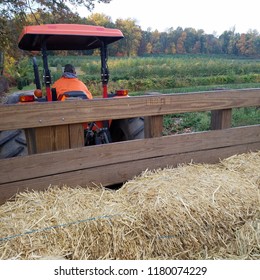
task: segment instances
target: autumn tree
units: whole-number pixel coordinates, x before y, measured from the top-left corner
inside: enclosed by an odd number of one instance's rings
[[[152,45],[152,53],[161,53],[161,34],[156,28],[156,30],[151,32],[150,44]]]
[[[227,31],[224,32],[219,38],[221,41],[222,48],[222,52],[225,54],[235,54],[235,55],[239,54],[237,47],[237,42],[239,39],[240,35],[237,33],[235,33],[235,28],[234,26],[231,30]]]
[[[9,55],[16,58],[19,56],[17,48],[17,40],[24,25],[28,25],[50,23],[80,23],[81,20],[75,9],[84,7],[91,11],[94,8],[95,2],[101,2],[108,3],[112,0],[57,0],[53,1],[47,0],[0,0],[0,34],[1,38],[0,45],[0,51],[5,51]]]
[[[247,53],[245,54],[249,55],[253,55],[257,54],[256,46],[257,38],[259,38],[259,34],[258,34],[257,30],[249,30],[249,32],[247,34]]]
[[[195,45],[198,40],[198,36],[197,31],[193,28],[185,28],[184,31],[186,34],[186,38],[184,42],[184,47],[187,53],[192,53],[193,50]]]
[[[150,30],[145,30],[147,31],[142,31],[141,38],[138,50],[138,55],[141,56],[144,54],[149,53],[151,53],[151,49],[150,51],[147,50],[147,46],[148,42],[150,42],[151,33]]]
[[[170,54],[175,54],[176,52],[176,45],[177,41],[176,34],[176,30],[172,29],[174,28],[169,28],[167,32],[167,45],[165,49],[165,53]]]
[[[129,56],[134,56],[138,54],[138,49],[140,45],[141,39],[142,34],[140,26],[137,25],[135,20],[129,18],[127,19],[117,19],[116,22],[115,27],[119,29],[123,32],[125,38],[124,39],[119,41],[118,44],[123,54]]]
[[[53,1],[47,0],[0,0],[1,16],[7,18],[11,19],[18,16],[25,19],[28,14],[34,14],[40,12],[47,13],[51,13],[54,15],[62,14],[67,11],[76,12],[75,8],[80,8],[84,7],[91,11],[95,7],[95,2],[99,2],[110,3],[112,0],[57,0]]]
[[[199,54],[201,50],[201,43],[198,39],[198,41],[196,41],[193,47],[192,52],[194,54]]]
[[[180,37],[178,38],[176,48],[177,53],[182,54],[186,53],[185,46],[184,44],[187,37],[187,33],[186,32],[182,32]]]
[[[222,49],[222,53],[227,54],[228,52],[228,48],[231,37],[232,36],[232,32],[230,31],[225,31],[220,35],[219,39],[221,42]]]
[[[255,44],[255,50],[258,55],[260,55],[260,36],[258,35],[255,39],[254,46]]]
[[[106,15],[102,13],[95,13],[93,14],[92,14],[86,18],[86,23],[92,25],[102,26],[110,28],[113,28],[115,25],[112,20],[111,17]]]
[[[246,51],[246,34],[244,33],[242,33],[240,37],[240,38],[237,43],[237,47],[239,52],[239,54],[244,55],[245,55]]]

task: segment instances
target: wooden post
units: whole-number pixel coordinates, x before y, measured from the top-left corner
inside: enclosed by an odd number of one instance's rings
[[[70,146],[69,129],[69,125],[60,125],[58,126],[41,127],[37,128],[25,129],[26,138],[27,142],[28,150],[28,154],[35,154],[48,152],[66,149],[68,149]]]
[[[232,109],[224,109],[222,110],[217,110],[211,111],[211,129],[214,130],[230,128],[231,127],[232,115]]]
[[[34,154],[48,152],[73,148],[84,147],[84,129],[82,124],[71,124],[69,125],[63,125],[37,128],[25,129],[26,138],[28,150],[28,154]]]
[[[69,127],[69,136],[70,148],[74,148],[83,147],[85,143],[84,142],[84,129],[82,124],[70,124]]]
[[[144,118],[144,137],[147,138],[161,137],[162,136],[163,126],[163,115],[159,116],[149,116]],[[161,96],[162,94],[163,93],[155,92],[147,92],[146,95],[151,96]]]
[[[162,136],[163,126],[163,116],[152,116],[148,117],[145,117],[144,120],[145,120],[144,125],[144,132],[145,138],[149,138],[160,137]]]

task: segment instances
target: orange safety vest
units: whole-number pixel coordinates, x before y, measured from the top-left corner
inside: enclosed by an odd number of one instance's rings
[[[62,77],[54,83],[52,87],[56,89],[57,97],[65,92],[70,91],[84,91],[89,99],[93,99],[91,92],[88,89],[84,83],[77,78],[72,78]]]

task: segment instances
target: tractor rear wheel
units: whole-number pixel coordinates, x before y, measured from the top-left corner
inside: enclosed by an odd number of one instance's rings
[[[26,155],[28,154],[27,149],[27,147],[25,135],[23,130],[12,130],[8,131],[1,131],[0,134],[0,157],[1,159],[5,158],[9,158],[19,156]]]
[[[24,130],[19,129],[19,130],[0,131],[0,159],[15,157],[25,155],[29,154],[28,153],[26,139],[25,135]],[[18,102],[19,100],[19,94],[16,93],[9,96],[8,97],[5,103],[6,104],[14,104]]]
[[[117,120],[113,120],[110,128],[110,132],[112,140],[112,142],[126,141],[128,140],[143,139],[144,137],[144,120],[141,116],[137,118],[123,119]]]

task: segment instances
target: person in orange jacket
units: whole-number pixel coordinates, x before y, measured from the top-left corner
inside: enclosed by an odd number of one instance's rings
[[[65,92],[70,91],[82,91],[86,94],[88,99],[92,99],[93,98],[91,93],[83,82],[77,78],[76,72],[74,66],[70,64],[66,64],[64,68],[64,72],[62,76],[62,77],[55,82],[52,87],[56,89],[57,97],[58,99],[59,97],[59,96]]]

